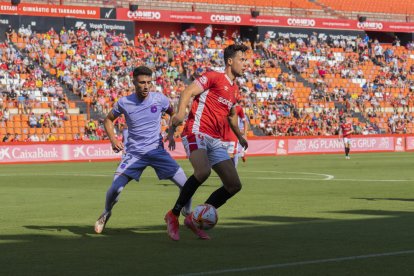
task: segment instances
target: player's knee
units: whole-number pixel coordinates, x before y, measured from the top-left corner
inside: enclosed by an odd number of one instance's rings
[[[209,168],[203,168],[194,172],[194,175],[197,180],[202,183],[207,180],[211,173],[211,169]]]
[[[236,182],[234,183],[233,183],[227,187],[228,192],[233,195],[241,191],[242,187],[242,184],[240,182]]]

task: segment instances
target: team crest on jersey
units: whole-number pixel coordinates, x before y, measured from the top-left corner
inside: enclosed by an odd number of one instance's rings
[[[151,112],[153,113],[157,112],[157,107],[158,106],[154,105],[152,106],[151,107]]]
[[[206,84],[208,80],[206,76],[203,76],[199,78],[199,82],[204,85]]]

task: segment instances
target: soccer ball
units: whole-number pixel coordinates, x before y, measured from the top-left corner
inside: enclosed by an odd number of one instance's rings
[[[216,224],[218,220],[218,217],[216,209],[211,205],[207,204],[204,204],[196,206],[191,214],[191,218],[194,225],[200,229],[207,230],[213,228]]]

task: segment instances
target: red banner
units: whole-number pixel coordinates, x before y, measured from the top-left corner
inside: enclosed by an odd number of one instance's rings
[[[316,18],[307,18],[263,16],[259,16],[254,18],[250,15],[246,14],[217,13],[205,12],[187,12],[160,10],[140,10],[132,12],[127,8],[116,8],[116,19],[122,20],[166,22],[212,24],[238,25],[251,26],[265,26],[307,28],[372,31],[391,32],[414,32],[414,23],[373,21],[359,22],[356,20],[343,20]],[[68,16],[82,18],[100,18],[100,7],[67,6],[40,4],[31,4],[23,3],[15,6],[10,4],[10,2],[0,2],[0,14],[13,14],[22,15],[63,17]]]
[[[195,12],[166,11],[164,10],[140,10],[132,12],[127,8],[117,8],[117,19],[122,20],[148,21],[163,22],[191,23],[208,24],[242,25],[247,26],[264,26],[287,27],[325,29],[354,30],[367,31],[400,32],[414,32],[414,23],[392,22],[369,21],[361,23],[356,20],[342,20],[314,18],[278,17],[270,16],[261,16],[254,18],[250,15],[242,14]]]
[[[336,153],[343,152],[344,146],[342,139],[340,139],[336,138],[325,138],[295,139],[288,139],[288,154],[313,153]],[[395,151],[394,144],[394,137],[373,137],[368,136],[364,137],[353,137],[351,140],[351,146],[352,152],[386,151]]]
[[[76,142],[30,143],[4,143],[0,145],[0,163],[22,163],[45,162],[80,161],[119,160],[122,154],[113,152],[110,145],[107,141],[80,141]],[[249,156],[260,156],[264,155],[269,156],[295,154],[343,153],[344,146],[342,141],[335,137],[316,137],[260,138],[249,139],[249,147],[247,152]],[[414,151],[414,136],[389,136],[359,136],[351,138],[351,152],[389,152]],[[178,141],[176,145],[176,150],[168,152],[175,158],[185,158],[186,156],[182,143]]]
[[[414,151],[414,136],[410,136],[406,137],[406,150],[409,151]]]
[[[40,16],[63,17],[68,16],[82,18],[100,18],[100,7],[69,6],[57,5],[35,4],[30,4],[24,3],[17,5],[11,5],[10,2],[0,2],[0,14],[15,14],[19,15]]]

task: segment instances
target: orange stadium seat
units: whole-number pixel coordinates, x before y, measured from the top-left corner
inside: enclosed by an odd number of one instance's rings
[[[307,0],[292,0],[288,1],[280,0],[241,0],[213,0],[215,1],[207,0],[199,0],[195,1],[181,0],[173,0],[171,1],[178,2],[200,3],[209,4],[220,4],[224,5],[245,6],[268,7],[294,8],[313,9],[321,10],[322,8]]]
[[[362,1],[352,0],[320,0],[318,1],[330,7],[335,10],[344,11],[357,12],[359,11],[375,13],[382,13],[403,14],[407,14],[414,15],[414,1],[386,0],[366,0]]]

